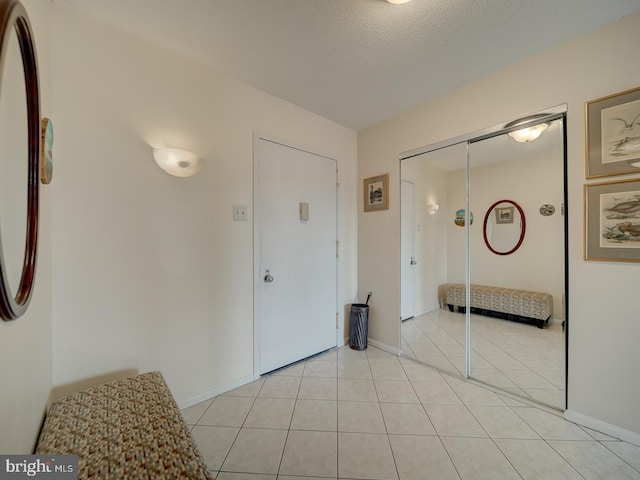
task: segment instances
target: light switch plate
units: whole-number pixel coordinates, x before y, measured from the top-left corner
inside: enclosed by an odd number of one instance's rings
[[[236,221],[247,221],[247,207],[243,205],[233,205],[233,220]]]
[[[309,203],[307,202],[300,202],[299,205],[299,220],[302,222],[307,222],[309,219]]]

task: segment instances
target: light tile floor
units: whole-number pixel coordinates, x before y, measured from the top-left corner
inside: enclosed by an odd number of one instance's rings
[[[260,480],[369,479],[389,480],[420,479],[491,479],[572,479],[603,480],[640,479],[640,448],[566,421],[557,414],[525,403],[369,346],[364,352],[344,347],[332,350],[185,410],[183,414],[209,468],[218,480]]]
[[[561,409],[565,407],[565,381],[564,370],[565,356],[564,335],[561,323],[549,323],[541,330],[534,325],[485,316],[471,314],[471,377],[522,397],[538,401]],[[446,309],[438,309],[402,322],[402,348],[403,354],[448,372],[463,376],[465,371],[465,315],[457,312],[450,312]]]

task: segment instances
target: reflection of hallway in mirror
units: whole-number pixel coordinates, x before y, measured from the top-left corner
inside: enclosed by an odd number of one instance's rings
[[[564,335],[561,324],[549,322],[542,330],[533,325],[484,316],[471,314],[472,340],[471,377],[511,393],[562,409],[565,405],[564,351]],[[404,355],[445,371],[464,376],[465,364],[464,342],[465,338],[465,315],[441,309],[424,314],[402,323],[402,351]]]

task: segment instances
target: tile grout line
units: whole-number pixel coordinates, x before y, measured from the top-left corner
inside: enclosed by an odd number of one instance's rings
[[[338,354],[336,354],[337,359],[336,364],[336,411],[335,416],[336,424],[336,431],[335,435],[336,441],[336,478],[340,478],[340,473],[339,469],[340,465],[340,454],[339,456],[340,448],[339,425],[339,395],[338,388],[339,390],[338,374],[339,366],[338,368],[339,361]],[[341,348],[346,348],[345,346]]]
[[[455,395],[462,403],[471,416],[478,424],[500,453],[522,479],[525,475],[517,469],[515,465],[498,444],[498,440],[510,440],[526,442],[539,442],[540,440],[557,455],[562,459],[563,465],[568,465],[571,471],[581,478],[587,478],[568,459],[572,456],[566,457],[549,442],[559,442],[558,445],[569,442],[577,444],[582,443],[597,443],[606,454],[604,456],[605,462],[609,455],[611,456],[611,461],[615,461],[619,468],[628,468],[635,472],[639,472],[640,470],[626,460],[608,447],[609,442],[620,442],[622,441],[611,436],[611,439],[597,439],[595,434],[572,422],[567,421],[556,413],[548,411],[548,407],[544,408],[527,404],[526,400],[516,399],[523,403],[511,405],[506,402],[505,398],[511,398],[510,394],[504,395],[498,391],[475,382],[467,382],[471,385],[482,388],[487,391],[495,394],[505,404],[500,406],[500,408],[507,407],[511,412],[534,432],[539,438],[535,439],[521,438],[514,438],[507,436],[492,436],[478,419],[470,409],[477,404],[467,404],[464,400],[461,395],[447,379],[444,375],[448,375],[453,380],[463,382],[467,381],[432,367],[425,366],[423,367],[437,372],[448,387],[453,391]],[[542,412],[561,420],[576,427],[585,435],[586,439],[576,438],[573,439],[569,438],[565,440],[564,437],[568,437],[573,435],[559,435],[559,439],[549,438],[544,438],[532,425],[523,414],[533,409]],[[413,434],[407,434],[399,433],[393,435],[404,436],[437,437],[439,443],[444,450],[458,476],[461,476],[459,471],[450,454],[443,442],[443,438],[484,438],[482,437],[451,435],[443,436],[437,431],[426,410],[426,406],[418,396],[413,383],[420,380],[412,380],[407,373],[406,365],[414,364],[408,362],[404,363],[396,356],[392,356],[402,368],[401,369],[418,400],[422,410],[429,421],[435,435]],[[388,447],[390,450],[397,478],[400,478],[400,466],[397,460],[390,437],[388,422],[382,410],[383,402],[381,402],[377,384],[374,377],[370,355],[365,351],[368,369],[371,374],[371,381],[374,387],[374,391],[376,395],[376,403],[382,419]],[[219,475],[226,471],[222,469],[231,451],[236,444],[240,433],[245,427],[247,420],[253,409],[260,394],[265,389],[266,379],[260,386],[256,394],[251,396],[252,399],[250,407],[221,463],[219,469],[210,469],[212,475]],[[302,382],[307,364],[305,363],[300,375],[296,375],[299,379],[292,412],[284,442],[276,475],[279,479],[282,474],[280,472],[282,466],[288,440],[292,427],[299,400],[302,400],[299,396],[301,389]],[[339,454],[340,447],[339,412],[338,406],[339,404],[338,380],[339,370],[338,366],[340,362],[336,361],[335,367],[336,391],[336,409],[334,418],[336,422],[336,478],[343,478],[339,476],[340,459]],[[204,427],[209,426],[200,424],[207,412],[212,411],[213,406],[217,401],[220,396],[216,396],[208,405],[193,426]],[[394,404],[416,404],[412,402],[384,402]],[[303,431],[316,432],[325,430],[307,429]],[[580,460],[576,460],[578,466],[583,466]],[[353,400],[352,401],[358,403],[372,403]],[[368,434],[365,432],[351,432],[357,433]],[[375,357],[374,362],[381,358]],[[538,417],[530,417],[534,420]],[[542,429],[546,431],[547,427]],[[513,458],[517,460],[518,456]],[[540,422],[532,422],[536,424]],[[567,448],[572,448],[567,445]]]
[[[560,388],[551,381],[541,374],[516,358],[513,354],[499,346],[500,344],[493,341],[484,333],[481,337],[499,350],[502,354],[506,355],[517,363],[522,365],[526,371],[537,376],[549,384],[551,388],[543,389],[545,390],[562,392],[564,388]],[[530,343],[526,341],[528,339],[539,340],[539,335],[530,336],[528,332],[524,335],[525,342],[514,340],[514,343],[525,348],[532,345],[547,345],[544,343]],[[447,330],[443,329],[435,319],[429,316],[430,312],[423,314],[428,320],[433,322],[438,328],[460,343],[458,339]],[[505,376],[518,390],[522,392],[522,396],[528,399],[533,399],[535,402],[535,397],[531,395],[522,387],[509,378]],[[498,367],[493,363],[485,358],[479,351],[475,353],[479,355],[486,361],[498,372],[504,375],[502,367]],[[460,373],[448,355],[447,355],[435,344],[437,349],[442,352],[443,357],[453,366],[455,371]],[[430,338],[429,333],[422,328],[419,323],[413,323],[420,332]],[[512,334],[517,333],[510,331],[502,333],[508,339],[513,339]],[[491,331],[495,331],[495,328],[490,328]],[[557,366],[562,369],[562,364]],[[435,312],[441,312],[438,308]],[[492,320],[483,318],[480,320]],[[417,355],[414,358],[419,359]],[[550,360],[553,365],[555,363]]]
[[[598,444],[599,443],[610,452],[634,470],[640,473],[640,467],[638,468],[628,462],[614,451],[609,448],[606,444],[609,443],[618,443],[616,442],[606,441],[602,441],[598,440]],[[619,439],[618,442],[620,441]]]
[[[222,469],[231,451],[236,443],[239,436],[243,429],[247,419],[252,411],[256,401],[266,382],[265,378],[260,386],[256,394],[246,415],[239,428],[237,433],[226,454],[223,460],[221,461],[220,466],[218,473],[226,471]]]
[[[385,430],[386,438],[390,451],[394,465],[395,470],[397,479],[400,479],[400,475],[397,462],[395,456],[391,442],[387,425],[387,421],[385,419],[380,400],[378,392],[378,388],[376,385],[375,378],[373,378],[373,372],[371,369],[372,377],[372,382],[374,386],[374,390],[376,393],[377,402],[378,406]],[[398,364],[399,364],[406,377],[406,373],[403,366],[398,359]],[[372,366],[369,364],[370,370]],[[369,360],[368,357],[367,355],[367,360]]]
[[[402,368],[409,381],[409,382],[414,393],[418,399],[419,403],[427,418],[430,424],[437,436],[439,436],[434,424],[427,412],[425,407],[421,399],[417,393],[413,384],[413,382],[409,377],[404,365],[401,363]],[[446,379],[443,378],[441,372],[436,372],[441,376],[442,380],[446,382]]]
[[[585,478],[570,461],[566,458],[559,452],[549,443],[549,439],[546,438],[537,430],[524,418],[520,415],[515,407],[509,406],[514,413],[520,418],[539,436],[541,440],[559,456],[572,469],[582,478],[585,479]],[[578,425],[568,421],[561,417],[563,421],[581,427]],[[516,407],[519,408],[537,408],[535,407]],[[552,415],[554,415],[546,411],[545,413]],[[544,411],[545,410],[537,409],[540,411]]]
[[[498,446],[495,440],[470,409],[469,406],[453,387],[449,385],[455,394],[460,400],[466,409],[474,420],[480,427],[487,436],[487,437],[507,462],[520,477],[521,479],[525,480],[524,477],[516,467],[511,461]],[[507,405],[505,404],[506,408],[512,409]],[[444,446],[444,447],[446,451],[446,446]]]
[[[451,385],[445,377],[444,379],[445,383],[449,386],[458,399],[462,402],[462,404],[476,422],[491,441],[498,451],[502,454],[504,458],[519,476],[524,479],[523,475],[520,473],[516,467],[500,448],[495,441],[495,440],[486,429],[474,414],[467,403],[460,395]],[[460,474],[447,449],[445,445],[443,444],[442,439],[440,434],[432,423],[433,428],[451,461],[458,474]],[[509,410],[513,411],[513,409],[503,401],[503,405],[498,407],[504,407],[509,408]],[[425,411],[425,413],[431,422],[431,420],[426,410],[422,401],[420,401],[421,405]],[[538,436],[540,435],[532,427],[527,424]],[[461,438],[461,436],[451,436],[454,438]],[[469,437],[472,438],[483,438],[481,437]],[[411,383],[411,384],[413,388],[413,383]],[[501,401],[502,400],[498,397]],[[415,388],[414,391],[415,394]]]
[[[550,448],[561,458],[582,478],[586,480],[589,480],[580,472],[579,472],[577,468],[563,455],[559,452],[551,445],[547,439],[543,438],[543,440],[548,447]]]
[[[304,364],[296,392],[296,395],[294,401],[294,406],[289,423],[286,434],[282,452],[280,458],[276,474],[275,474],[277,479],[280,475],[280,471],[284,457],[291,428],[296,408],[303,377],[307,366],[307,361],[305,361]]]
[[[413,383],[405,369],[404,365],[401,363],[403,370],[407,376],[409,380],[410,384],[420,403],[419,403],[435,433],[435,436],[438,440],[442,448],[446,454],[457,475],[461,480],[462,476],[449,452],[442,441],[442,439],[437,430],[427,411],[426,410],[425,406],[415,390]],[[442,378],[442,373],[438,372],[438,373],[442,379],[446,384],[446,379]]]

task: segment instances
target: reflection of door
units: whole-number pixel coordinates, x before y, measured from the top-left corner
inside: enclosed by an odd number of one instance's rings
[[[255,145],[256,164],[255,168],[256,256],[257,277],[255,285],[258,374],[262,374],[336,346],[337,284],[337,269],[336,246],[337,236],[336,161],[304,151],[259,138]]]
[[[414,184],[406,181],[401,181],[401,320],[405,320],[413,317],[415,313],[415,266],[416,262],[414,249],[415,213]]]

